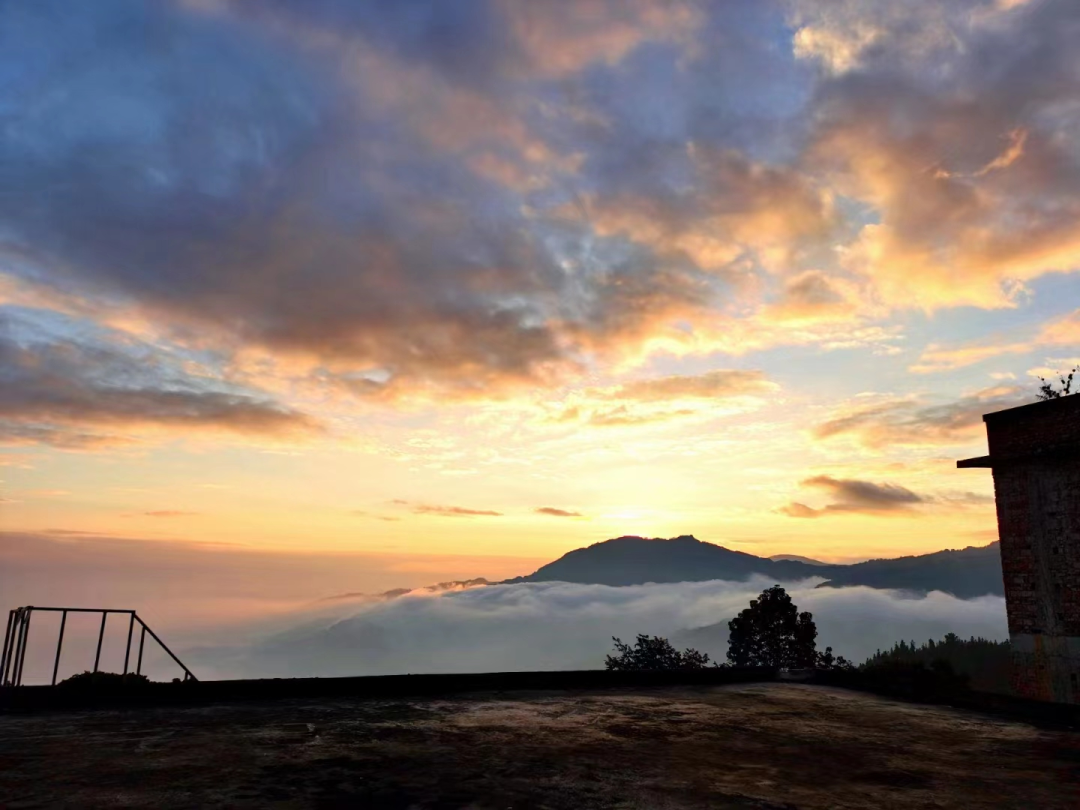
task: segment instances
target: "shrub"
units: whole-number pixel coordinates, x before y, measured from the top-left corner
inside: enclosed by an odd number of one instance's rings
[[[692,648],[679,652],[666,638],[639,634],[633,647],[624,643],[618,637],[613,637],[616,654],[606,656],[605,666],[608,670],[623,671],[649,671],[698,670],[706,668],[710,663],[709,656]]]

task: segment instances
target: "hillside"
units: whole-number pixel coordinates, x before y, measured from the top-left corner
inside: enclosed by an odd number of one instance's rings
[[[657,582],[702,581],[716,579],[743,581],[756,574],[782,581],[790,581],[814,577],[827,579],[820,587],[864,586],[907,590],[918,593],[939,589],[964,599],[987,594],[1004,595],[998,544],[887,560],[873,560],[852,565],[833,565],[810,563],[789,559],[770,559],[732,550],[688,536],[665,539],[650,539],[628,536],[609,540],[569,552],[530,575],[511,579],[506,583],[555,581],[622,586]]]
[[[831,567],[826,575],[830,579],[820,587],[839,587],[860,585],[885,589],[903,589],[920,591],[941,590],[962,598],[970,598],[987,594],[1004,595],[999,545],[995,543],[982,547],[969,547],[962,550],[946,550],[924,555],[872,560],[852,565]]]

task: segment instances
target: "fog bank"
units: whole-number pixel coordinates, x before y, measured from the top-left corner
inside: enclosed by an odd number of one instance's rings
[[[438,595],[418,595],[377,602],[323,603],[317,610],[298,613],[278,631],[251,630],[249,642],[188,649],[184,656],[202,677],[282,677],[601,668],[613,635],[629,640],[637,633],[659,634],[700,648],[722,661],[726,653],[726,622],[772,581],[756,577],[748,582],[717,581],[616,587],[553,582],[498,585]],[[949,633],[1007,638],[1004,598],[988,596],[964,601],[936,591],[919,599],[897,592],[865,588],[815,589],[818,579],[785,584],[799,608],[813,612],[819,631],[819,649],[828,645],[856,662],[902,638],[921,640]],[[231,638],[243,638],[250,632],[236,627]]]

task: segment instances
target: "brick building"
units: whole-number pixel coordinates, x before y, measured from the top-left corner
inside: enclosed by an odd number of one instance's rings
[[[1005,594],[1013,660],[1012,682],[1018,694],[1039,699],[1080,704],[1080,394],[985,414],[990,455],[956,462],[959,468],[990,467],[993,472]]]

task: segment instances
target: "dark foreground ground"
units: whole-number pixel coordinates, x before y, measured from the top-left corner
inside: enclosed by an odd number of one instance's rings
[[[0,716],[0,807],[176,807],[535,808],[1075,808],[1080,807],[1080,733],[1042,730],[953,709],[909,704],[827,687],[771,683],[727,686],[463,696],[450,699],[285,701],[217,706],[153,708]]]

